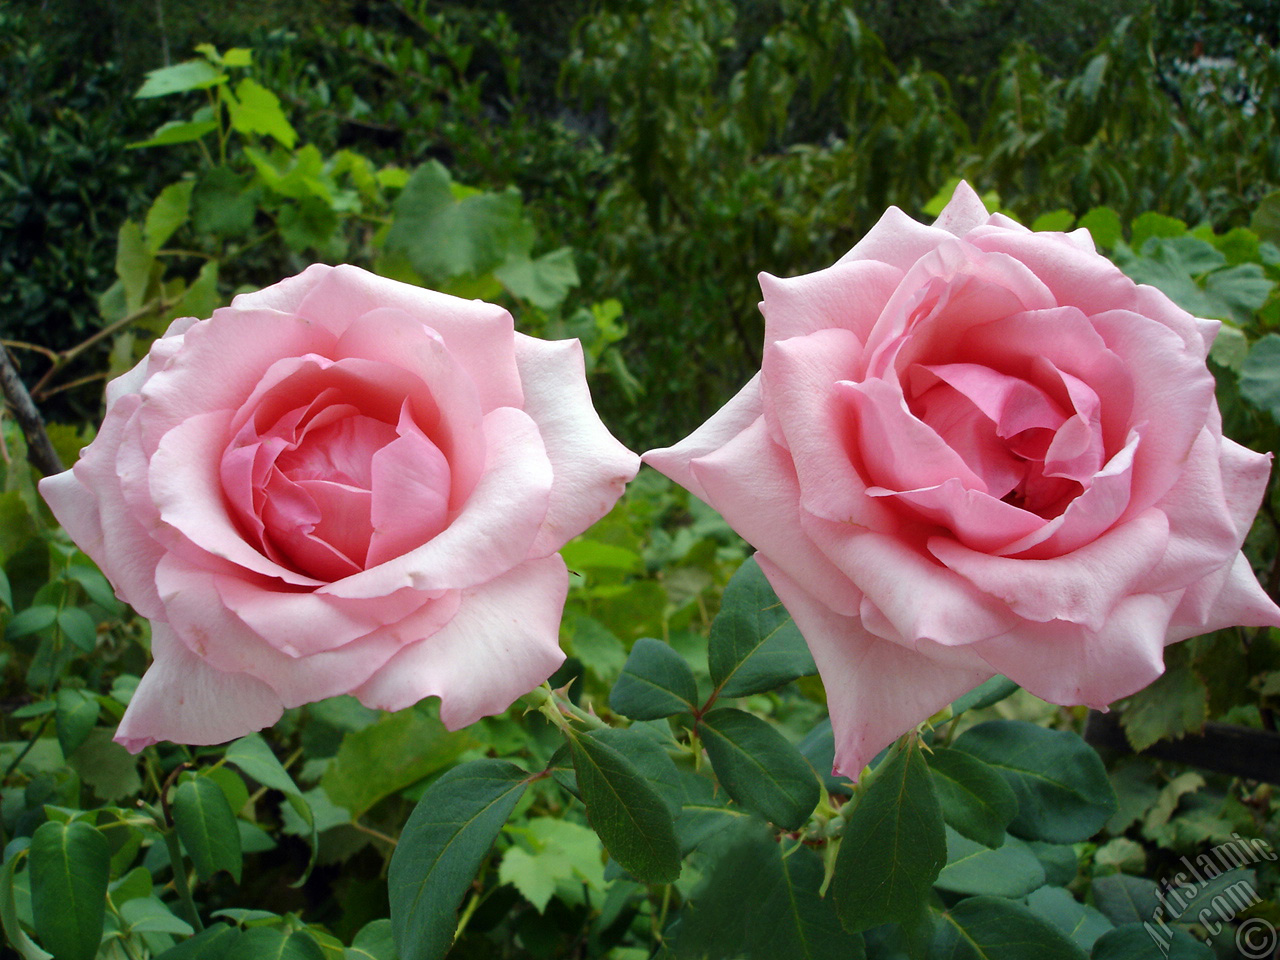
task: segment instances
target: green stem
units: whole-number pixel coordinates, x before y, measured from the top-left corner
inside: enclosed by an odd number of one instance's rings
[[[204,928],[193,898],[187,876],[180,843],[173,827],[162,828],[162,834],[169,852],[174,880],[174,885],[187,919],[197,933],[202,932]]]
[[[50,712],[44,716],[38,728],[33,736],[10,764],[4,774],[3,780],[7,781],[14,772],[42,735],[54,713]]]

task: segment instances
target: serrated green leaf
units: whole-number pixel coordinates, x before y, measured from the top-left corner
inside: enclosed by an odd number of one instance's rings
[[[435,960],[444,956],[452,943],[459,906],[480,865],[527,786],[528,774],[511,763],[488,758],[465,763],[446,772],[428,788],[409,818],[391,860],[388,875],[392,925],[399,954],[417,960]]]
[[[654,725],[638,723],[628,728],[607,728],[591,732],[589,736],[608,745],[626,756],[665,802],[673,817],[679,816],[685,797],[680,771],[667,751],[667,745],[672,743],[669,732],[663,736]]]
[[[146,81],[133,97],[140,99],[164,96],[176,93],[213,87],[226,82],[227,76],[205,59],[196,60],[192,59],[172,66],[150,70],[146,75]]]
[[[638,720],[651,720],[695,711],[698,697],[695,677],[687,662],[667,644],[652,638],[642,638],[636,641],[609,695],[609,707],[625,716]]]
[[[699,718],[698,730],[720,783],[734,800],[766,819],[787,829],[795,830],[803,826],[820,798],[820,785],[815,773],[798,749],[767,722],[741,710],[722,707]]]
[[[1011,836],[996,850],[966,838],[951,828],[947,827],[948,862],[934,882],[934,887],[951,892],[969,895],[987,895],[1021,899],[1044,884],[1046,879],[1044,868],[1026,844]]]
[[[241,133],[269,136],[291,151],[298,136],[284,113],[276,95],[249,77],[236,84],[235,98],[228,102],[232,126]]]
[[[741,957],[750,960],[859,960],[866,955],[861,937],[842,930],[830,899],[817,895],[824,874],[820,857],[804,846],[784,848],[761,821],[740,819],[715,841],[715,849],[703,855],[711,863],[702,865],[704,879],[692,893],[682,913],[673,953],[676,960],[728,960]]]
[[[1160,904],[1157,884],[1149,879],[1122,874],[1094,878],[1091,887],[1094,905],[1117,926],[1133,923],[1140,923],[1151,920]]]
[[[1098,207],[1092,209],[1079,220],[1077,226],[1083,228],[1088,229],[1096,245],[1102,249],[1111,249],[1122,239],[1123,233],[1122,224],[1119,216],[1113,209],[1106,207]]]
[[[70,756],[85,740],[97,722],[99,714],[99,703],[96,698],[80,690],[68,688],[58,690],[56,701],[55,727],[60,746],[65,756]]]
[[[1145,212],[1131,222],[1131,239],[1130,244],[1134,250],[1142,250],[1149,238],[1178,238],[1188,233],[1186,224],[1178,219],[1154,212]]]
[[[193,189],[191,215],[193,228],[199,233],[210,233],[223,237],[236,237],[245,234],[252,228],[257,212],[257,192],[251,185],[251,177],[240,173],[228,166],[218,166],[207,170],[200,175]]]
[[[186,222],[190,214],[191,197],[195,184],[193,180],[181,180],[164,188],[149,209],[144,222],[144,233],[148,249],[153,254],[160,250],[178,228]]]
[[[1065,231],[1070,230],[1076,219],[1075,215],[1066,209],[1059,209],[1041,214],[1032,222],[1031,229],[1035,231]]]
[[[201,880],[208,882],[217,871],[226,870],[238,884],[241,876],[242,860],[239,831],[234,814],[221,788],[210,779],[197,776],[180,783],[174,793],[171,806],[176,830]]]
[[[1044,886],[1032,893],[1027,899],[1027,906],[1032,912],[1052,925],[1085,952],[1091,951],[1098,938],[1113,928],[1113,924],[1100,911],[1079,902],[1063,887]]]
[[[887,922],[910,922],[916,918],[929,895],[931,886],[946,862],[946,838],[943,820],[932,786],[932,780],[918,744],[913,738],[904,748],[894,750],[873,772],[873,778],[846,819],[846,826],[836,860],[832,886],[837,911],[845,928],[856,933]]]
[[[969,754],[949,748],[935,747],[927,758],[940,807],[946,822],[969,839],[993,848],[1004,843],[1006,829],[1017,812],[1017,799],[1004,779],[988,765]]]
[[[816,673],[816,667],[804,639],[777,597],[755,559],[751,557],[734,574],[725,590],[720,611],[712,623],[708,646],[708,664],[717,695],[724,697],[741,697],[774,689],[796,678]]]
[[[1068,844],[1088,839],[1102,827],[1116,808],[1115,797],[1098,754],[1073,732],[1050,730],[1025,721],[999,720],[982,723],[962,733],[952,745],[985,761],[1005,778],[1018,800],[1018,812],[1008,830],[1021,838]]]
[[[544,310],[552,310],[561,304],[570,291],[580,283],[572,248],[564,247],[534,259],[523,257],[512,258],[494,270],[494,275],[510,293]]]
[[[35,930],[41,942],[60,960],[94,960],[102,934],[110,869],[110,847],[108,841],[97,829],[82,821],[63,823],[48,821],[35,830],[29,850],[31,899]]]
[[[408,709],[386,716],[374,724],[346,735],[337,754],[320,782],[332,801],[349,810],[356,819],[383,798],[451,764],[476,741],[465,731],[449,732],[438,719],[418,709]]]
[[[1240,394],[1252,405],[1269,414],[1275,422],[1280,422],[1280,335],[1268,333],[1255,342],[1242,366],[1239,381]]]
[[[624,667],[628,654],[621,640],[600,622],[590,617],[580,616],[573,623],[572,645],[573,653],[582,663],[585,668],[601,680],[608,681],[619,674]]]
[[[1169,662],[1165,671],[1155,682],[1127,699],[1120,717],[1126,737],[1135,752],[1140,752],[1162,739],[1174,740],[1202,729],[1208,717],[1208,689],[1186,662]]]
[[[1037,960],[1086,960],[1086,954],[1053,926],[1020,904],[1002,898],[981,896],[966,899],[942,914],[930,955],[930,960],[1027,960],[1033,956]]]
[[[112,731],[99,726],[91,729],[83,742],[67,760],[68,765],[77,772],[84,784],[90,787],[98,798],[108,802],[118,801],[138,793],[142,785],[138,770],[138,760],[122,746],[111,739]]]
[[[625,870],[645,883],[666,883],[675,880],[680,871],[679,849],[671,813],[666,803],[629,759],[613,747],[599,739],[575,732],[568,737],[579,792],[586,807],[589,823],[600,837],[611,857]]]
[[[530,819],[524,826],[508,828],[510,833],[523,839],[525,846],[511,846],[504,855],[498,872],[501,883],[511,883],[541,914],[562,881],[584,885],[600,893],[606,889],[602,849],[596,833],[573,822],[547,817]]]

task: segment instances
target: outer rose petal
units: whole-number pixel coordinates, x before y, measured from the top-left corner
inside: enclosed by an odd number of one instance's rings
[[[175,638],[171,626],[155,620],[152,626],[152,663],[142,678],[118,727],[114,739],[133,753],[164,739],[191,744],[214,744],[238,738],[273,724],[283,713],[282,702],[267,685],[245,674],[221,672],[210,667]]]
[[[824,602],[813,597],[765,557],[757,553],[757,561],[804,636],[818,666],[827,694],[836,742],[834,772],[855,779],[880,750],[966,692],[995,674],[976,658],[968,664],[945,665],[899,645],[876,637],[863,629],[858,618],[836,615]]]
[[[588,392],[581,344],[576,340],[550,342],[516,334],[516,359],[525,393],[524,409],[537,425],[552,467],[553,481],[547,515],[528,556],[542,557],[556,550],[608,512],[639,468],[639,457],[614,439],[597,415]]]
[[[403,649],[365,683],[352,691],[365,705],[388,710],[399,710],[431,695],[441,699],[440,717],[448,729],[459,729],[485,716],[502,712],[519,697],[547,679],[562,663],[565,657],[558,644],[558,630],[568,586],[568,572],[559,554],[526,562],[490,582],[464,592],[458,614],[440,631]]]

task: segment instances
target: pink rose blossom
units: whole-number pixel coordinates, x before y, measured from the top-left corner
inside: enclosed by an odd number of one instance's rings
[[[557,550],[609,510],[637,469],[638,459],[610,436],[591,406],[578,341],[547,342],[517,334],[508,311],[381,278],[354,267],[315,266],[267,289],[238,297],[207,320],[178,319],[138,366],[108,386],[105,423],[73,469],[41,482],[41,491],[68,532],[102,568],[120,596],[152,621],[152,663],[133,696],[115,739],[134,751],[162,739],[199,744],[223,742],[272,724],[286,707],[349,692],[371,707],[394,710],[437,695],[444,724],[454,729],[504,709],[551,674],[564,659],[557,640],[568,574]]]
[[[1102,707],[1143,687],[1162,674],[1165,645],[1232,624],[1280,626],[1280,611],[1259,586],[1240,549],[1267,482],[1270,460],[1225,438],[1205,357],[1219,323],[1190,316],[1153,287],[1136,285],[1096,251],[1088,232],[1034,233],[985,207],[963,183],[933,227],[891,209],[854,249],[826,270],[789,279],[761,275],[766,330],[763,369],[723,408],[682,443],[646,453],[644,459],[716,508],[755,548],[762,568],[808,641],[826,686],[837,743],[836,770],[854,778],[881,748],[996,672],[1051,702]]]

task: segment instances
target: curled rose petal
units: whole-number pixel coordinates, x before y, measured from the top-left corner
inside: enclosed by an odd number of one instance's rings
[[[205,745],[241,736],[275,722],[283,709],[337,694],[353,693],[373,706],[400,709],[428,696],[440,697],[443,721],[454,728],[499,711],[548,677],[563,660],[557,633],[568,579],[557,550],[610,509],[640,462],[609,434],[592,409],[578,343],[546,343],[516,334],[507,311],[387,280],[354,267],[315,266],[266,290],[240,297],[207,320],[178,320],[138,366],[110,385],[104,426],[73,468],[40,484],[55,514],[124,598],[152,620],[153,658],[116,735],[132,751],[164,739]]]
[[[1160,676],[1165,645],[1227,625],[1280,626],[1280,609],[1261,589],[1239,550],[1268,481],[1269,459],[1223,438],[1206,357],[1215,323],[1191,317],[1156,289],[1137,285],[1096,251],[1087,233],[1035,233],[987,210],[963,183],[932,227],[893,209],[835,266],[791,280],[761,275],[766,342],[761,374],[684,442],[645,454],[644,459],[716,508],[755,547],[762,568],[805,635],[825,683],[836,738],[836,770],[854,778],[880,749],[995,672],[1054,702],[1104,707]]]

